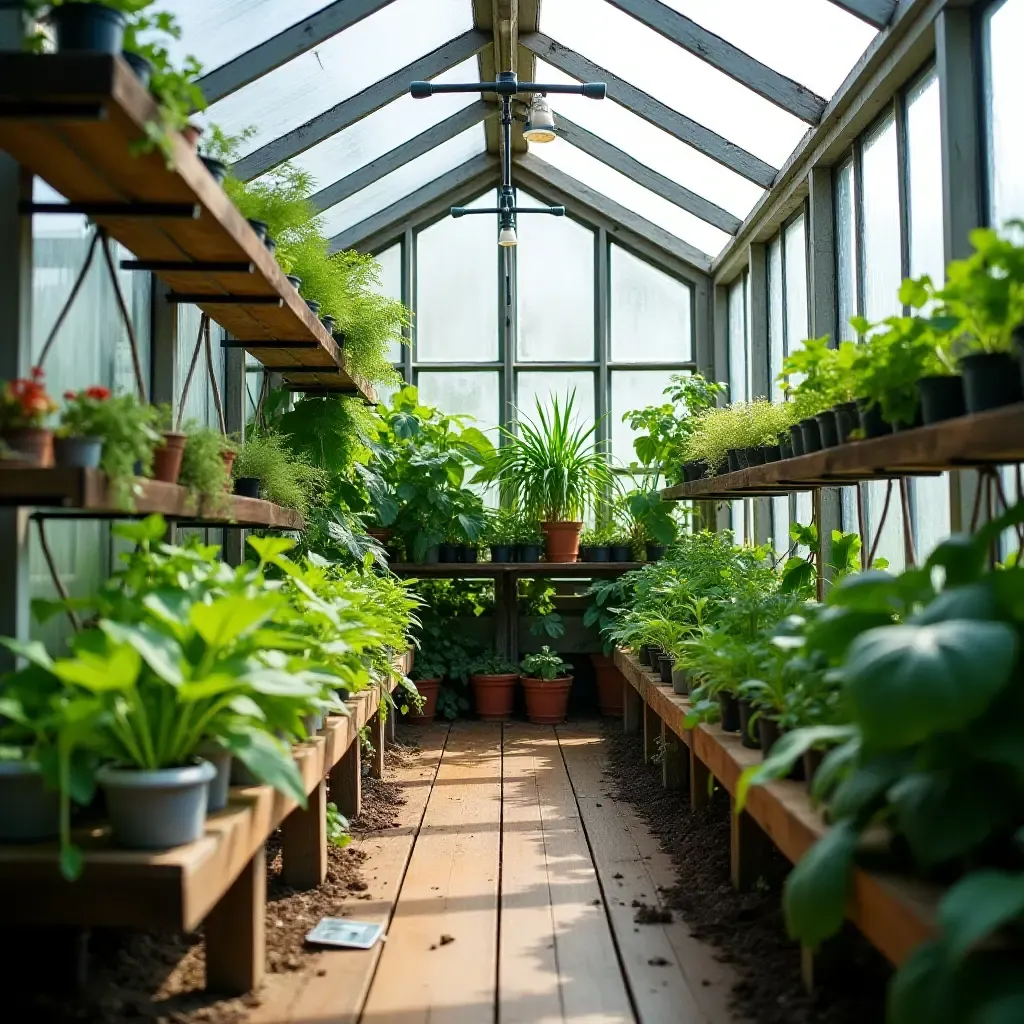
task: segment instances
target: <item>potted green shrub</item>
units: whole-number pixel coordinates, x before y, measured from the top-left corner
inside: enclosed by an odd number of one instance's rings
[[[235,494],[258,498],[262,495],[271,502],[306,514],[315,496],[325,492],[327,485],[327,472],[311,465],[304,453],[293,451],[289,446],[287,437],[269,431],[249,432],[237,453],[232,468]]]
[[[187,424],[178,483],[188,489],[205,510],[213,514],[222,514],[227,507],[227,496],[230,480],[230,473],[225,457],[226,446],[229,442],[218,430],[196,424]]]
[[[519,678],[519,669],[515,664],[492,653],[473,660],[470,665],[470,682],[474,697],[474,703],[477,714],[482,721],[501,721],[511,717],[514,705],[516,685]]]
[[[540,524],[536,519],[526,516],[521,516],[517,525],[516,533],[515,556],[517,563],[540,563],[544,548],[544,536]]]
[[[536,420],[520,417],[517,432],[503,430],[505,443],[497,449],[476,479],[499,482],[504,493],[529,514],[540,519],[546,539],[546,557],[548,562],[576,562],[584,510],[612,485],[613,479],[603,444],[595,440],[596,426],[586,427],[578,423],[574,410],[575,394],[573,390],[564,401],[553,396],[551,412],[546,411],[539,398],[536,403]]]
[[[443,660],[430,652],[420,651],[417,655],[414,666],[409,677],[414,684],[422,703],[410,707],[406,720],[418,724],[429,724],[435,717],[440,687],[448,668]]]
[[[487,517],[484,535],[493,563],[512,563],[515,559],[515,547],[519,522],[519,514],[513,509],[501,508],[491,512]]]
[[[59,408],[45,389],[43,369],[34,366],[29,377],[4,382],[0,396],[0,439],[13,451],[17,463],[37,468],[47,468],[53,465],[53,431],[45,426],[47,417]]]
[[[521,666],[521,680],[525,693],[528,717],[531,722],[537,724],[559,724],[565,720],[573,678],[567,670],[571,667],[545,644],[540,652],[528,655],[523,660]]]

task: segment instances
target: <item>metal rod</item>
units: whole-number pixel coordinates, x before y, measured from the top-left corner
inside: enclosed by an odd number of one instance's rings
[[[19,211],[23,214],[79,214],[91,217],[178,219],[194,220],[200,218],[201,210],[200,204],[168,203],[72,202],[50,203],[30,202],[26,201],[19,204]]]
[[[284,301],[280,295],[229,295],[207,294],[177,293],[172,292],[166,296],[167,302],[175,304],[228,305],[254,305],[283,307]]]
[[[119,262],[122,270],[137,271],[187,273],[230,273],[253,274],[255,269],[254,264],[249,261],[195,261],[126,259]]]

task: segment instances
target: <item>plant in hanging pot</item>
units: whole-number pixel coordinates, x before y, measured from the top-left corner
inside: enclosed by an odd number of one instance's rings
[[[154,480],[170,483],[178,483],[187,436],[176,423],[170,405],[163,404],[157,407],[157,428],[160,435],[153,453],[151,474]]]
[[[572,667],[564,661],[545,644],[540,652],[528,655],[523,660],[521,666],[521,680],[525,693],[528,717],[534,724],[559,724],[565,720],[573,677],[566,671]]]
[[[473,692],[475,709],[479,718],[486,721],[497,721],[506,720],[511,717],[513,711],[516,687],[519,677],[519,667],[495,654],[488,654],[472,661],[470,665],[470,684]]]
[[[475,477],[478,482],[499,481],[504,496],[540,520],[546,539],[546,556],[548,562],[573,562],[577,560],[583,513],[602,493],[611,487],[613,480],[603,443],[596,440],[596,426],[587,427],[579,423],[574,410],[576,394],[574,390],[564,400],[553,395],[549,412],[537,398],[536,421],[521,415],[516,433],[503,428],[504,442]]]
[[[4,382],[0,394],[0,438],[13,452],[12,458],[6,461],[8,465],[25,465],[36,468],[47,468],[53,465],[53,431],[45,426],[47,417],[57,410],[58,406],[46,391],[42,367],[34,367],[29,377]]]

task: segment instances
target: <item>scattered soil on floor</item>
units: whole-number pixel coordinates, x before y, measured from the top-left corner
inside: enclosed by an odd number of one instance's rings
[[[95,929],[90,936],[88,978],[84,989],[76,993],[53,992],[53,958],[31,974],[13,972],[5,988],[5,1010],[10,1009],[12,1023],[61,1024],[72,1022],[98,1024],[240,1024],[260,1000],[259,992],[235,999],[221,999],[202,990],[205,983],[205,952],[201,929],[195,933],[132,933]],[[266,843],[267,871],[266,940],[268,973],[316,970],[316,951],[306,947],[303,938],[322,917],[357,915],[358,900],[369,898],[363,872],[367,856],[357,845],[341,849],[329,845],[327,881],[316,890],[299,892],[282,883],[280,838],[276,835]],[[349,825],[355,836],[395,826],[395,808],[406,802],[400,785],[363,776],[363,813]],[[408,741],[385,751],[385,769],[406,767],[416,745]],[[39,974],[38,983],[30,986],[25,979]],[[45,935],[34,942],[47,943]]]
[[[732,1008],[740,1018],[761,1024],[880,1024],[885,1019],[884,1006],[885,987],[891,972],[887,962],[852,927],[834,942],[840,944],[835,968],[812,995],[807,994],[801,980],[799,946],[787,938],[781,905],[782,885],[790,865],[774,848],[754,891],[738,894],[730,882],[730,810],[728,794],[717,788],[708,809],[697,814],[690,809],[688,794],[662,789],[660,767],[644,765],[639,738],[608,727],[607,781],[617,798],[631,805],[672,858],[679,878],[675,887],[660,894],[665,904],[685,920],[695,937],[716,947],[719,961],[733,964],[739,979],[732,992]]]

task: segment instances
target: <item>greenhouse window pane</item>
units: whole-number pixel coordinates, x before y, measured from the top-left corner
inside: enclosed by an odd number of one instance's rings
[[[748,400],[751,392],[747,343],[746,306],[746,280],[744,275],[728,288],[728,345],[729,367],[729,402],[740,402]]]
[[[233,134],[252,125],[256,133],[244,144],[242,156],[301,125],[471,28],[473,12],[465,0],[396,0],[388,6],[327,41],[212,105],[208,112],[209,119]]]
[[[798,351],[808,337],[809,326],[806,241],[804,217],[801,213],[784,231],[785,291],[785,313],[787,353]]]
[[[837,329],[840,341],[853,339],[855,333],[849,325],[851,318],[857,315],[857,248],[855,206],[855,182],[853,161],[849,161],[837,170],[835,177],[835,237],[837,265]]]
[[[484,151],[486,147],[483,125],[476,125],[379,179],[322,214],[325,233],[330,237],[342,232],[381,211],[418,189]]]
[[[870,320],[875,321],[903,312],[897,297],[902,278],[899,183],[896,130],[894,118],[890,117],[863,144],[862,162],[863,214],[863,250],[861,254],[864,296],[864,315]]]
[[[625,467],[638,460],[632,441],[642,431],[635,431],[622,420],[624,414],[630,411],[665,404],[670,400],[664,396],[664,390],[669,386],[671,373],[667,371],[635,370],[616,370],[611,373],[611,401],[609,418],[611,439],[611,450],[613,461]]]
[[[525,361],[591,361],[595,359],[595,306],[594,293],[595,233],[568,217],[528,214],[517,217],[516,273],[518,305],[518,359]],[[548,205],[519,189],[517,203],[524,208]]]
[[[376,257],[381,269],[379,292],[388,297],[402,301],[402,244],[398,243],[385,250]],[[392,363],[401,363],[403,356],[403,345],[395,340],[390,347],[388,357]]]
[[[769,242],[767,255],[768,297],[769,374],[772,400],[776,402],[782,401],[784,397],[779,379],[785,354],[783,265],[782,258],[782,238],[780,233]]]
[[[910,270],[912,277],[927,273],[936,284],[942,284],[944,276],[941,128],[938,75],[932,72],[910,92],[907,98],[907,163]]]
[[[691,288],[614,243],[610,247],[610,287],[611,361],[616,362],[686,362],[692,360],[692,301]]]
[[[876,34],[876,29],[826,0],[734,0],[712,2],[705,0],[662,0],[668,5],[731,43],[759,61],[827,98],[832,96]]]
[[[706,254],[714,256],[724,248],[731,236],[696,217],[562,139],[557,139],[533,151],[541,159],[626,208],[677,236]]]
[[[421,401],[427,405],[438,406],[444,413],[472,416],[478,428],[487,432],[492,441],[498,442],[498,432],[500,395],[499,376],[497,371],[420,371],[417,376],[417,384]]]
[[[520,418],[537,422],[537,400],[548,414],[551,410],[553,398],[557,397],[563,410],[568,395],[575,390],[574,417],[579,424],[589,429],[596,423],[595,380],[593,371],[562,371],[556,372],[522,371],[517,374],[517,408]]]
[[[485,214],[456,219],[446,217],[418,233],[416,241],[416,318],[414,328],[416,360],[484,362],[496,361],[498,357],[498,255],[496,218]],[[489,191],[467,206],[496,206],[496,193]]]
[[[807,130],[805,123],[602,0],[545,0],[541,8],[541,30],[640,89],[779,168]]]
[[[576,124],[619,148],[647,166],[739,217],[745,217],[764,193],[763,189],[610,99],[598,103],[581,96],[568,94],[549,97],[556,116],[563,114]],[[536,76],[539,81],[555,84],[576,82],[571,77],[538,59]]]
[[[983,42],[985,58],[988,136],[989,219],[992,226],[1001,227],[1008,219],[1024,217],[1024,176],[1019,172],[1024,163],[1024,137],[1020,129],[1020,98],[1024,91],[1024,63],[1020,58],[1020,41],[1024,36],[1024,0],[1005,0],[1005,3],[991,5],[986,11],[983,26]]]
[[[772,545],[776,554],[781,556],[787,552],[790,546],[789,530],[790,526],[790,498],[786,496],[771,498],[772,510]]]

